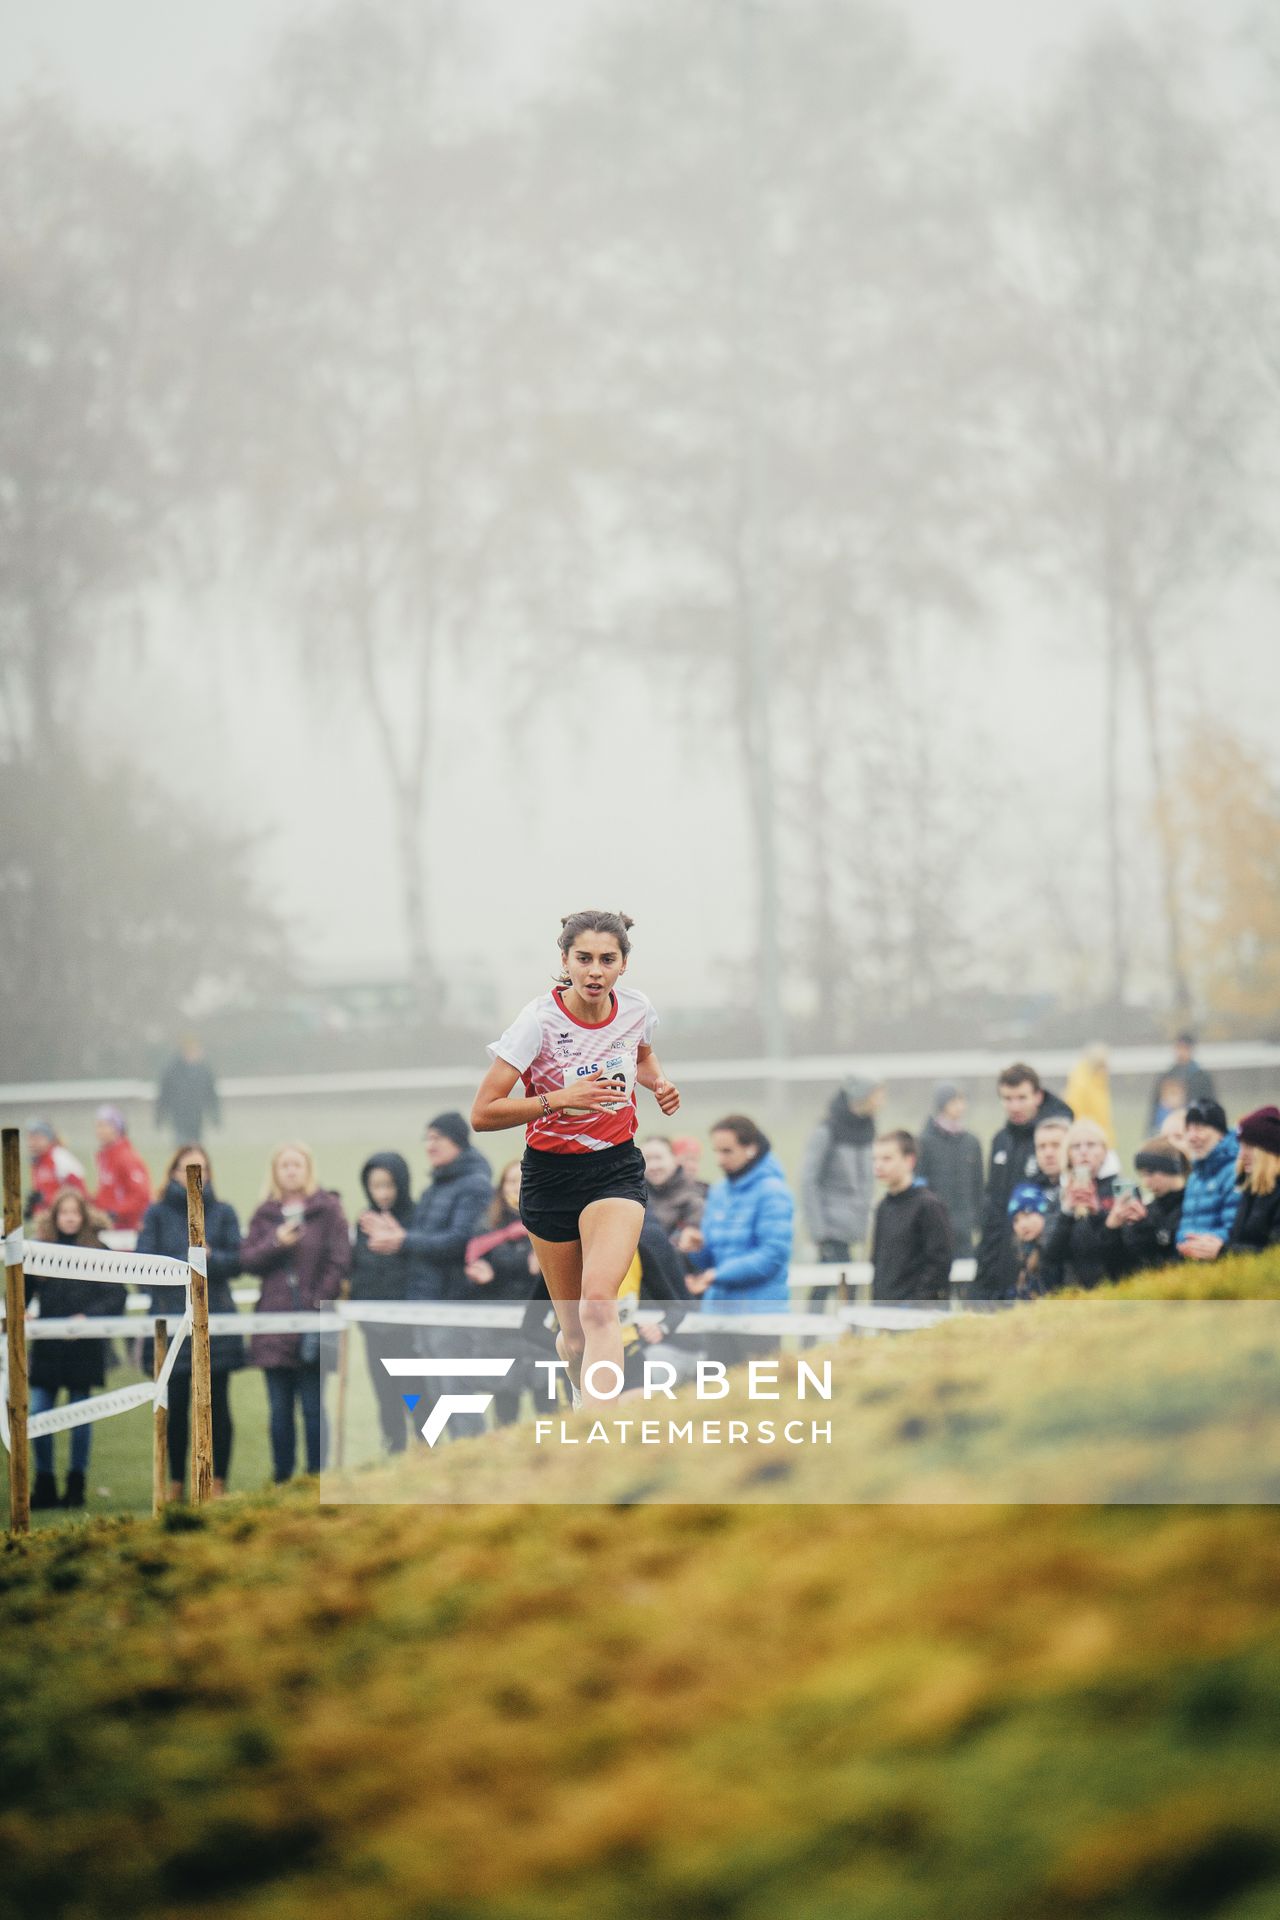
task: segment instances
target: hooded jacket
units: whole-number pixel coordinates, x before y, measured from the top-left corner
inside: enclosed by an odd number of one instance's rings
[[[977,1252],[977,1271],[972,1293],[975,1298],[1007,1298],[1014,1281],[1015,1263],[1008,1203],[1014,1187],[1025,1180],[1044,1184],[1035,1156],[1034,1135],[1036,1126],[1047,1117],[1073,1118],[1072,1110],[1061,1098],[1047,1091],[1031,1121],[1019,1124],[1007,1123],[993,1136],[983,1207],[981,1235]]]
[[[208,1296],[210,1313],[230,1313],[236,1310],[229,1283],[241,1272],[241,1237],[238,1218],[232,1205],[218,1198],[211,1185],[204,1188],[205,1239],[208,1256]],[[162,1195],[148,1208],[139,1231],[136,1250],[140,1253],[163,1255],[187,1263],[188,1246],[187,1187],[176,1178],[168,1183]],[[187,1289],[162,1285],[150,1288],[149,1322],[164,1316],[170,1342],[187,1307]],[[232,1371],[245,1365],[244,1339],[238,1334],[211,1335],[211,1372]],[[191,1341],[187,1338],[174,1364],[175,1373],[191,1373]],[[153,1374],[154,1341],[149,1337],[143,1342],[142,1363],[144,1373]]]
[[[715,1277],[702,1299],[719,1311],[750,1311],[789,1301],[788,1274],[793,1242],[794,1204],[779,1162],[771,1151],[750,1162],[739,1175],[724,1178],[710,1188],[702,1221],[703,1248],[687,1257],[694,1272],[715,1269]]]
[[[246,1231],[241,1256],[243,1271],[261,1276],[261,1289],[255,1312],[287,1312],[319,1308],[338,1297],[350,1267],[351,1249],[348,1227],[337,1192],[320,1189],[305,1198],[301,1233],[292,1245],[281,1245],[276,1236],[284,1218],[282,1201],[272,1195],[258,1207]],[[253,1364],[262,1367],[298,1367],[301,1363],[301,1333],[269,1332],[252,1335],[249,1347]]]
[[[357,1222],[353,1246],[349,1296],[354,1300],[404,1300],[407,1296],[412,1257],[403,1247],[394,1254],[378,1254],[371,1251],[364,1231]],[[368,1206],[376,1212],[369,1190],[370,1175],[377,1169],[389,1173],[395,1184],[395,1196],[388,1214],[408,1230],[414,1213],[408,1164],[402,1155],[392,1150],[372,1154],[361,1169],[361,1182]]]
[[[1177,1237],[1179,1248],[1191,1234],[1209,1234],[1228,1241],[1239,1208],[1241,1195],[1236,1183],[1236,1170],[1239,1152],[1238,1137],[1233,1129],[1222,1137],[1208,1155],[1193,1163],[1186,1185],[1182,1215]]]
[[[408,1298],[431,1300],[470,1298],[472,1290],[465,1274],[466,1245],[478,1232],[493,1195],[492,1174],[486,1158],[470,1144],[452,1161],[437,1168],[418,1202],[403,1244],[409,1260]]]

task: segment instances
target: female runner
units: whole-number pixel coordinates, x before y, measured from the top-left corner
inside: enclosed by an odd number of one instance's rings
[[[486,1048],[493,1062],[478,1091],[470,1119],[476,1132],[527,1126],[519,1205],[562,1329],[556,1343],[577,1398],[604,1404],[621,1374],[623,1352],[617,1293],[637,1250],[645,1204],[645,1162],[634,1141],[637,1125],[636,1086],[651,1090],[665,1116],[679,1109],[680,1093],[665,1078],[651,1042],[658,1018],[645,994],[618,984],[627,967],[631,920],[623,914],[585,911],[564,918],[558,942],[563,965],[556,987],[529,1003],[498,1041]],[[620,1372],[602,1371],[603,1393],[582,1393],[583,1376],[606,1360]],[[517,1080],[523,1082],[523,1096],[511,1097]]]

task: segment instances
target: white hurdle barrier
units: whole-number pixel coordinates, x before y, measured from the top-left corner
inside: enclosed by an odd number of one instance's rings
[[[30,1529],[29,1440],[119,1414],[149,1402],[153,1412],[153,1511],[164,1505],[169,1382],[185,1339],[192,1341],[192,1495],[197,1504],[208,1498],[212,1481],[211,1395],[208,1314],[208,1255],[204,1242],[203,1182],[198,1165],[187,1167],[188,1246],[186,1263],[159,1255],[139,1255],[133,1247],[83,1247],[27,1238],[22,1222],[21,1142],[17,1128],[2,1129],[5,1287],[5,1337],[0,1350],[0,1439],[9,1455],[10,1525],[18,1533]],[[158,1369],[155,1378],[30,1416],[25,1285],[28,1273],[35,1278],[67,1278],[126,1286],[140,1281],[182,1287],[186,1308],[166,1352],[163,1343],[165,1315],[154,1320]]]

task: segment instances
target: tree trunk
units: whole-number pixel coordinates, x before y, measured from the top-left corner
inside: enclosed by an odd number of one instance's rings
[[[1135,650],[1148,739],[1148,752],[1156,813],[1157,837],[1160,850],[1162,893],[1168,944],[1168,965],[1173,1011],[1181,1022],[1189,1020],[1191,1012],[1191,993],[1186,967],[1180,893],[1177,840],[1169,812],[1159,705],[1159,694],[1149,632],[1140,627],[1135,635]]]
[[[760,345],[762,292],[760,287],[755,40],[755,0],[739,0],[739,142],[735,152],[737,205],[734,354],[736,458],[735,497],[730,530],[730,573],[734,590],[741,657],[736,674],[740,749],[743,757],[756,868],[756,936],[760,1027],[765,1055],[773,1061],[786,1055],[786,1038],[781,989],[780,902],[772,729],[771,634],[765,629],[760,544],[764,524],[761,401],[764,378]]]
[[[1106,685],[1104,794],[1106,863],[1108,871],[1108,901],[1111,951],[1110,998],[1117,1009],[1124,1005],[1127,980],[1127,962],[1120,863],[1120,835],[1121,813],[1119,749],[1120,743],[1120,694],[1122,674],[1122,630],[1113,592],[1108,593],[1106,608]]]

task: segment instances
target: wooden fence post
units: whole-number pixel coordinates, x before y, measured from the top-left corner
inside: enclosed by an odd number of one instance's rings
[[[7,1406],[9,1427],[10,1527],[17,1534],[30,1532],[30,1469],[28,1432],[29,1390],[25,1322],[26,1305],[23,1260],[10,1265],[6,1257],[5,1275],[8,1373]],[[9,1235],[23,1227],[23,1189],[20,1134],[17,1128],[4,1128],[2,1138],[4,1229],[7,1242]]]
[[[190,1264],[191,1358],[191,1409],[192,1431],[191,1475],[193,1504],[201,1505],[211,1497],[213,1473],[210,1344],[208,1317],[208,1276],[193,1260]],[[205,1249],[204,1205],[201,1167],[196,1162],[186,1168],[189,1248],[196,1251]]]

